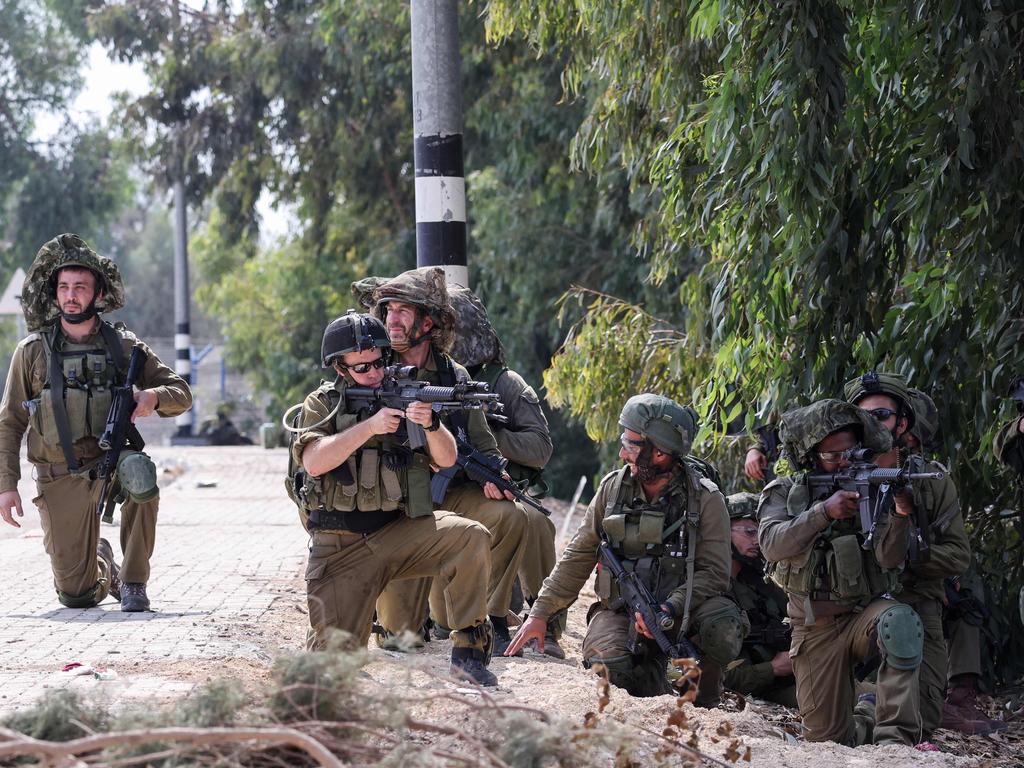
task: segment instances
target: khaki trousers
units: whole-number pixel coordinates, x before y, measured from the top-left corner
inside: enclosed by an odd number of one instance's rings
[[[107,596],[109,589],[109,576],[106,572],[106,564],[98,560],[96,551],[100,532],[100,521],[96,511],[101,482],[78,474],[47,477],[41,471],[37,483],[38,495],[33,501],[39,509],[46,551],[50,557],[57,592],[72,598],[83,596],[98,587],[90,602],[97,604]],[[154,550],[159,497],[140,504],[130,500],[121,505],[120,542],[123,555],[119,578],[125,582],[147,583],[150,575],[150,559]]]
[[[982,672],[981,663],[981,628],[970,624],[961,618],[949,623],[949,636],[947,648],[947,680],[951,680],[956,675],[967,674],[980,676]]]
[[[939,725],[941,721],[946,687],[948,658],[942,623],[942,605],[936,600],[925,600],[910,604],[918,614],[924,627],[924,643],[923,656],[919,674],[920,706],[922,725],[922,739],[927,740]]]
[[[505,617],[510,602],[513,584],[526,550],[527,516],[518,504],[488,499],[476,483],[466,483],[449,491],[444,502],[447,509],[460,516],[483,525],[490,533],[490,554],[488,575],[478,581],[487,585],[487,614]],[[406,630],[418,632],[428,615],[428,595],[430,615],[442,626],[458,629],[453,623],[456,617],[448,616],[443,584],[432,588],[428,580],[418,583],[410,579],[389,583],[377,599],[377,620],[387,631],[396,632]]]
[[[554,523],[543,513],[527,505],[519,505],[527,517],[527,541],[523,558],[518,573],[524,596],[530,602],[538,596],[544,580],[554,568],[556,561],[555,547],[556,529]]]
[[[403,517],[368,535],[349,533],[314,533],[306,571],[307,597],[311,630],[308,644],[311,649],[323,648],[329,628],[343,630],[354,636],[362,648],[369,637],[374,606],[381,592],[391,583],[418,583],[425,577],[435,577],[455,629],[468,629],[482,624],[486,618],[486,604],[482,585],[489,570],[490,535],[484,526],[440,510],[428,516],[413,519]]]
[[[811,627],[795,621],[790,654],[793,664],[798,702],[803,721],[805,737],[808,741],[833,741],[849,745],[856,741],[853,714],[855,689],[854,666],[868,656],[878,616],[898,603],[888,600],[874,600],[861,612],[819,618]],[[898,670],[888,665],[883,648],[878,646],[881,659],[877,677],[875,717],[873,744],[894,743],[912,745],[920,743],[921,725],[918,669]]]

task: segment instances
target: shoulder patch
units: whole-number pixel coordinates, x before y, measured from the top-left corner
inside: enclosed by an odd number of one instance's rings
[[[18,347],[21,348],[26,346],[36,341],[40,341],[42,339],[42,335],[38,332],[33,332],[26,336],[18,343]]]
[[[720,490],[718,485],[708,478],[704,477],[700,477],[698,482],[706,491],[711,492],[717,492]]]

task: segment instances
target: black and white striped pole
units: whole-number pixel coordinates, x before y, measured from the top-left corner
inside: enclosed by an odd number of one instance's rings
[[[449,282],[468,287],[466,204],[463,158],[463,138],[460,55],[458,40],[458,0],[411,0],[412,81],[415,178],[417,267],[443,266]]]
[[[180,172],[174,184],[174,257],[175,321],[175,372],[191,385],[192,374],[190,323],[190,304],[187,253],[187,227],[185,189],[182,166],[178,165]],[[193,433],[193,410],[189,410],[175,417],[176,432],[175,437],[184,438],[191,437]]]

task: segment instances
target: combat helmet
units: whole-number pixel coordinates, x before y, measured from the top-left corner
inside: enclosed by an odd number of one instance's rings
[[[28,331],[37,331],[54,322],[62,313],[56,303],[56,277],[59,270],[66,267],[88,268],[97,278],[97,289],[103,291],[103,296],[95,302],[96,312],[108,312],[117,310],[124,306],[124,287],[120,271],[113,261],[96,253],[78,235],[67,233],[58,236],[44,244],[38,251],[25,279],[21,298]]]
[[[440,350],[446,352],[451,348],[456,320],[449,296],[444,269],[440,267],[426,267],[407,271],[376,286],[371,294],[374,316],[382,320],[386,319],[386,304],[391,301],[404,302],[421,308],[434,320],[434,327],[430,332],[432,344]]]
[[[916,418],[912,402],[911,392],[905,378],[899,374],[872,371],[847,381],[844,387],[844,394],[847,401],[856,404],[865,397],[874,394],[884,394],[894,399],[897,403],[897,423],[901,416],[908,418],[908,430],[914,426]]]
[[[914,422],[908,432],[912,434],[924,450],[933,451],[937,449],[939,438],[940,426],[937,407],[933,399],[921,390],[910,387],[911,403],[915,416]]]
[[[862,446],[879,454],[887,452],[892,448],[892,438],[888,430],[870,414],[851,403],[833,399],[825,399],[800,408],[793,409],[783,414],[780,426],[780,440],[787,457],[800,469],[810,470],[816,467],[812,453],[818,444],[831,434],[852,426],[859,434]]]
[[[325,330],[322,341],[321,354],[323,365],[327,368],[338,358],[347,353],[359,352],[377,347],[382,349],[385,356],[391,345],[386,329],[381,321],[370,315],[358,313],[354,310],[348,310],[345,314],[331,322]]]
[[[759,495],[748,492],[738,492],[730,495],[726,497],[726,504],[730,520],[752,519],[756,519],[756,513],[759,502]]]
[[[640,434],[661,451],[672,454],[681,459],[688,454],[698,427],[698,415],[692,408],[683,406],[667,397],[651,393],[645,393],[629,398],[623,407],[619,419],[620,425]]]

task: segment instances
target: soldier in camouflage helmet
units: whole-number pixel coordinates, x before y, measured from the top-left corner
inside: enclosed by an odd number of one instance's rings
[[[687,459],[697,427],[697,413],[668,398],[651,393],[630,397],[620,413],[620,456],[625,466],[604,477],[581,525],[548,578],[506,655],[535,640],[542,649],[549,616],[573,603],[596,566],[600,542],[607,541],[626,569],[638,574],[675,623],[667,632],[670,637],[686,636],[701,651],[701,673],[696,703],[707,708],[719,705],[723,668],[737,656],[747,627],[739,607],[728,597],[730,550],[729,524],[724,499],[715,482],[701,474],[698,464]],[[646,638],[651,636],[639,615],[630,615],[618,599],[620,590],[607,568],[599,568],[595,587],[599,602],[590,607],[583,653],[586,666],[607,672],[610,682],[636,696],[653,696],[672,692],[666,673],[666,657],[653,642],[643,641],[635,651],[629,641],[634,632]]]
[[[947,648],[943,634],[942,617],[945,579],[962,575],[970,565],[970,546],[958,500],[957,490],[945,468],[935,462],[927,461],[918,453],[909,453],[909,446],[931,444],[938,426],[935,405],[925,393],[915,394],[900,374],[870,372],[847,381],[844,390],[847,399],[872,415],[892,436],[893,448],[871,459],[880,469],[908,465],[911,472],[943,472],[943,479],[918,481],[895,494],[897,525],[909,527],[912,545],[907,564],[899,578],[901,588],[895,595],[897,600],[914,608],[924,626],[924,652],[919,674],[919,685],[921,698],[922,738],[928,739],[941,722],[947,675]]]
[[[758,511],[760,548],[770,565],[770,577],[789,594],[788,614],[792,623],[791,657],[805,736],[810,741],[830,740],[851,745],[855,739],[853,666],[877,652],[879,664],[873,743],[918,744],[921,726],[917,669],[922,658],[922,624],[912,609],[883,596],[896,589],[899,571],[907,556],[907,511],[898,499],[893,519],[880,521],[870,549],[862,549],[865,539],[857,519],[858,492],[839,490],[824,498],[811,498],[807,472],[833,473],[849,465],[849,451],[861,446],[885,454],[891,447],[891,435],[879,421],[862,409],[838,400],[823,400],[783,414],[780,434],[786,454],[800,474],[779,477],[764,489]]]
[[[468,371],[447,354],[452,344],[455,328],[455,313],[451,306],[443,268],[435,267],[407,271],[392,279],[378,283],[372,290],[373,313],[385,323],[398,363],[416,366],[419,379],[441,386],[452,386],[469,378]],[[488,583],[488,611],[495,633],[495,652],[503,651],[509,641],[507,613],[514,581],[525,553],[528,521],[526,513],[492,483],[480,486],[460,471],[451,482],[441,507],[483,524],[491,532],[491,567]],[[411,579],[390,583],[377,603],[378,621],[386,632],[393,633],[408,629],[418,631],[429,613],[436,623],[451,628],[444,594],[436,583],[432,591],[430,579]],[[485,454],[498,455],[497,443],[481,411],[453,413],[446,417],[448,427],[457,437]]]
[[[751,626],[738,659],[729,665],[724,676],[724,688],[748,695],[752,695],[790,707],[797,707],[796,690],[789,653],[790,643],[790,629],[785,622],[787,597],[781,589],[764,578],[764,561],[760,555],[756,511],[760,497],[751,493],[735,493],[726,498],[731,527],[732,555],[730,594],[747,616]]]
[[[111,260],[96,254],[79,236],[65,233],[42,245],[27,275],[22,299],[31,334],[19,343],[12,360],[0,413],[0,516],[9,524],[20,527],[13,515],[23,516],[22,501],[17,486],[20,476],[19,451],[22,438],[28,432],[28,459],[35,467],[40,517],[59,602],[71,608],[93,607],[110,594],[121,601],[122,611],[145,611],[150,607],[146,592],[159,502],[155,466],[145,453],[124,451],[115,478],[125,499],[121,509],[120,543],[125,557],[119,570],[109,543],[99,537],[100,520],[96,508],[101,485],[93,473],[104,453],[97,443],[104,429],[114,387],[123,384],[128,358],[135,345],[145,351],[145,362],[137,381],[133,420],[154,413],[170,418],[189,409],[192,395],[187,384],[159,360],[153,352],[121,324],[113,325],[99,318],[97,313],[122,307],[124,291],[118,268]]]

